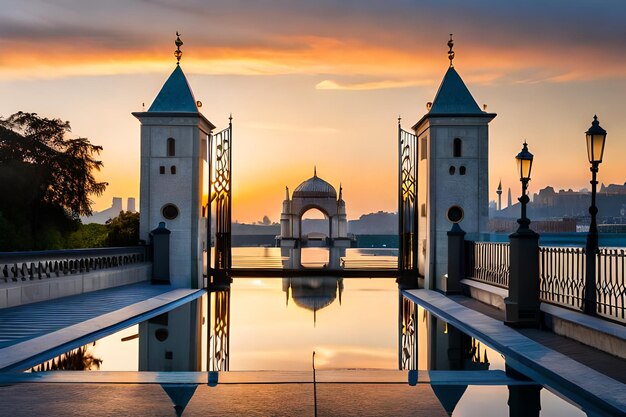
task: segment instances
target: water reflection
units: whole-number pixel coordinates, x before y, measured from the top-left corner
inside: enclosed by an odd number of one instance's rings
[[[90,348],[96,345],[95,340],[94,342],[84,346],[79,347],[33,367],[30,371],[33,372],[41,372],[63,370],[79,371],[92,370],[99,370],[103,360],[94,356]]]
[[[196,299],[173,310],[148,320],[139,325],[139,371],[201,371],[201,353],[202,299]]]
[[[208,332],[207,361],[207,369],[210,371],[228,371],[229,367],[230,315],[230,298],[231,294],[230,287],[226,290],[211,292],[208,298],[209,302],[207,307],[209,322]]]
[[[295,269],[318,268],[334,270],[338,270],[344,267],[344,259],[346,255],[346,248],[338,247],[332,247],[330,248],[281,248],[282,265],[284,269]]]
[[[465,333],[452,326],[400,295],[399,300],[399,348],[398,355],[400,369],[413,370],[422,369],[432,371],[488,371],[491,365],[488,354],[497,359],[496,352]],[[514,417],[539,417],[541,408],[541,385],[514,384],[508,386],[508,395],[509,416]],[[432,389],[444,409],[451,416],[468,389],[466,384],[454,384],[455,375],[450,374],[450,384],[433,384]],[[507,375],[514,379],[529,381],[524,375],[503,364]],[[420,356],[426,361],[419,361]]]
[[[316,323],[317,311],[326,307],[333,303],[337,297],[339,301],[339,305],[341,305],[341,299],[344,287],[343,282],[343,278],[335,277],[292,277],[282,279],[282,288],[285,293],[287,306],[291,293],[291,298],[296,305],[302,308],[312,311],[314,324]]]

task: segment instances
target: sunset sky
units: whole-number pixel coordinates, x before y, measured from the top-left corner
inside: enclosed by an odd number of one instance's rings
[[[318,175],[338,187],[342,182],[350,220],[373,210],[396,211],[397,115],[408,130],[426,111],[425,102],[432,101],[448,65],[446,41],[454,32],[456,57],[455,66],[479,104],[498,114],[490,128],[490,199],[495,199],[498,180],[516,196],[520,188],[513,159],[526,139],[535,160],[530,192],[551,185],[558,189],[587,187],[590,176],[584,135],[595,113],[608,133],[605,157],[598,176],[600,182],[623,184],[626,180],[626,3],[620,0],[503,2],[494,0],[456,1],[342,1],[144,0],[140,1],[0,0],[0,117],[22,110],[70,121],[75,134],[103,146],[104,169],[97,175],[110,184],[105,194],[96,200],[95,210],[107,209],[113,196],[139,197],[139,123],[130,113],[149,106],[175,66],[174,41],[177,29],[184,43],[182,65],[197,99],[203,101],[202,113],[221,129],[227,125],[230,111],[234,118],[234,219],[243,222],[260,220],[264,215],[278,221],[285,184],[292,190],[311,175],[316,164]]]

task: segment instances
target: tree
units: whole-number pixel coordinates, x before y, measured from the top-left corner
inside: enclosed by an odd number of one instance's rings
[[[109,233],[107,239],[107,246],[134,246],[139,244],[139,213],[127,212],[122,211],[116,218],[107,221],[106,225],[109,230]]]
[[[92,145],[87,138],[67,139],[70,129],[69,122],[41,117],[34,113],[18,112],[6,118],[0,118],[0,193],[8,198],[0,198],[0,211],[2,218],[0,229],[9,235],[0,240],[0,250],[56,249],[64,247],[67,235],[79,227],[78,216],[91,214],[91,195],[100,196],[108,184],[96,181],[93,172],[102,168],[102,162],[95,159],[103,147]]]

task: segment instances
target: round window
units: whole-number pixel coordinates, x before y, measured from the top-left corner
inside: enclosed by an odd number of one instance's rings
[[[168,338],[169,334],[168,330],[165,328],[158,328],[155,332],[155,336],[157,340],[162,342],[166,340]]]
[[[447,218],[450,222],[454,223],[458,223],[462,220],[464,216],[464,212],[462,208],[460,206],[454,205],[449,208],[447,212]]]
[[[163,217],[169,220],[172,220],[178,217],[179,213],[178,209],[175,205],[171,204],[166,204],[162,209],[162,213]]]

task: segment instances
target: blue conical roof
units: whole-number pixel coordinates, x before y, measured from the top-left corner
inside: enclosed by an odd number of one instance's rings
[[[198,112],[195,99],[188,82],[180,66],[178,64],[175,69],[165,83],[154,101],[147,112]]]
[[[453,67],[449,67],[445,75],[433,102],[429,113],[432,115],[459,114],[481,114],[485,113],[479,107],[461,78]]]

